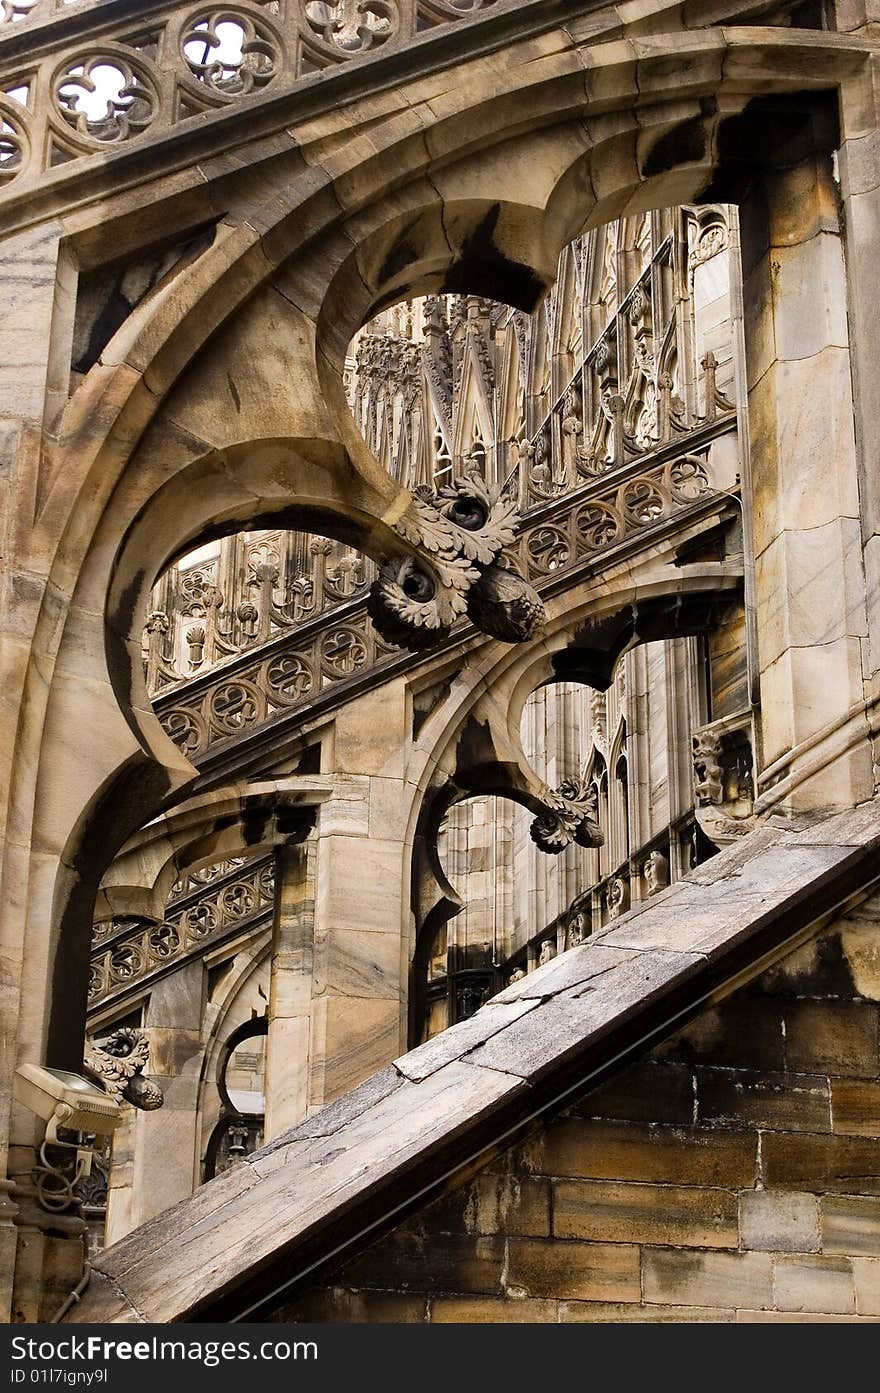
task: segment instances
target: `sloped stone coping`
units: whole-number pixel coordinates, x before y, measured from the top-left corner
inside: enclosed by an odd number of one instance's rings
[[[503,991],[471,1018],[420,1046],[99,1255],[90,1284],[68,1320],[80,1322],[167,1322],[254,1317],[306,1275],[314,1276],[456,1181],[467,1167],[486,1163],[543,1115],[566,1104],[745,980],[880,880],[880,802],[842,813],[792,823],[773,818],[682,881],[623,916],[616,924]]]

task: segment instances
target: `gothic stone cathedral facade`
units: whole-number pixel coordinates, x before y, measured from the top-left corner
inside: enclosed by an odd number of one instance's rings
[[[0,0],[2,651],[2,996],[0,1237],[3,1319],[91,1321],[867,1321],[880,1318],[880,374],[880,7],[875,0],[174,0]],[[94,1155],[84,1176],[14,1084],[31,1065],[83,1073],[120,1107],[113,1141],[62,1133]]]

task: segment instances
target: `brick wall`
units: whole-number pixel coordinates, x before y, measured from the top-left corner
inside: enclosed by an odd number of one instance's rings
[[[592,1094],[456,1190],[428,1206],[339,1270],[331,1285],[303,1292],[277,1313],[278,1319],[329,1321],[795,1321],[880,1319],[880,903],[877,897]]]

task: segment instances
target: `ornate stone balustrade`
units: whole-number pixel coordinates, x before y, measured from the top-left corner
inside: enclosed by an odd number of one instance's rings
[[[403,660],[400,652],[383,643],[370,623],[365,602],[355,598],[269,641],[258,653],[248,652],[221,667],[161,693],[153,703],[165,730],[188,756],[197,761],[213,745],[252,729],[297,706],[304,706],[325,692],[368,673],[380,676],[384,669]],[[709,466],[711,440],[734,428],[734,418],[729,415],[689,436],[687,454],[668,446],[525,516],[511,552],[521,571],[540,591],[551,591],[559,579],[608,560],[628,545],[646,542],[673,519],[682,519],[720,490]]]
[[[317,536],[307,540],[308,568],[286,580],[282,574],[289,544],[298,534],[260,533],[257,540],[248,544],[243,561],[248,578],[243,586],[246,597],[236,604],[236,594],[229,594],[219,573],[219,557],[179,568],[170,602],[150,615],[146,626],[145,651],[147,688],[154,697],[169,686],[216,667],[249,649],[253,651],[278,635],[332,612],[354,599],[364,599],[377,570],[369,559]],[[182,633],[175,635],[175,617]]]
[[[168,912],[162,924],[140,919],[110,920],[95,924],[88,996],[90,1011],[129,990],[135,984],[177,965],[182,958],[195,955],[229,934],[246,926],[251,927],[271,912],[274,889],[274,860],[270,855],[247,863],[243,860],[219,863],[187,879],[170,902]]]
[[[515,7],[517,0],[235,0],[230,5],[143,1],[135,8],[118,0],[0,0],[0,198],[16,195],[62,165],[131,142],[155,138],[179,126],[267,92],[281,92],[326,69],[399,48],[427,30],[480,16],[483,11]]]

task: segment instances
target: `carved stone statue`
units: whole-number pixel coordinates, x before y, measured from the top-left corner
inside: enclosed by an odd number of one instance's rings
[[[615,877],[609,882],[607,890],[607,902],[609,919],[613,921],[622,916],[629,908],[629,887],[626,881],[621,877]]]
[[[555,958],[557,950],[554,942],[548,938],[543,941],[540,948],[538,963],[539,966],[544,966]]]
[[[644,865],[644,874],[647,885],[647,893],[649,897],[658,893],[669,885],[669,863],[667,859],[659,850],[655,849],[651,852]]]
[[[586,894],[578,897],[571,905],[568,913],[567,930],[567,945],[569,949],[583,944],[590,935],[592,927],[591,904],[591,891]]]
[[[148,1063],[149,1045],[145,1032],[131,1027],[120,1027],[101,1042],[87,1041],[84,1059],[84,1072],[117,1102],[125,1101],[142,1110],[154,1110],[163,1106],[164,1096],[160,1088],[143,1075],[143,1071]]]
[[[693,761],[695,778],[694,791],[697,805],[720,805],[723,801],[723,770],[720,762],[721,746],[721,737],[714,732],[702,731],[693,735]]]

